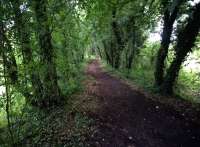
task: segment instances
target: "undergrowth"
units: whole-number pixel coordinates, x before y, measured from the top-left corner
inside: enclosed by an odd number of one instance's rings
[[[86,66],[89,61],[89,59],[80,65],[76,65],[70,64],[58,71],[59,75],[60,75],[59,84],[63,91],[66,98],[65,99],[64,106],[57,106],[53,107],[47,111],[41,110],[26,104],[25,100],[22,95],[17,92],[13,92],[12,97],[14,97],[12,100],[12,107],[10,111],[12,138],[8,129],[5,105],[5,100],[2,95],[0,103],[2,105],[0,108],[2,110],[0,113],[0,147],[23,146],[57,146],[78,147],[82,147],[86,136],[89,131],[87,130],[89,126],[92,121],[85,115],[81,111],[77,111],[72,107],[75,99],[74,97],[74,93],[81,93],[83,89],[82,81],[85,79],[84,72]],[[70,75],[69,76],[68,71],[71,71]],[[61,62],[59,66],[63,66]]]
[[[152,45],[148,45],[142,49],[140,53],[138,54],[133,63],[132,69],[129,70],[122,67],[117,70],[112,68],[109,64],[102,60],[102,64],[105,69],[109,72],[114,74],[121,78],[127,79],[135,84],[141,88],[142,88],[152,93],[157,93],[158,91],[155,87],[154,83],[155,81],[154,77],[155,67],[154,69],[155,63],[155,59],[157,51],[159,45],[153,44]],[[175,92],[175,96],[179,98],[184,99],[193,103],[200,103],[200,76],[198,72],[191,71],[189,72],[185,69],[187,68],[183,66],[180,71],[179,76],[175,84],[174,90]],[[167,67],[172,60],[174,55],[174,52],[170,50],[168,59],[166,65]]]

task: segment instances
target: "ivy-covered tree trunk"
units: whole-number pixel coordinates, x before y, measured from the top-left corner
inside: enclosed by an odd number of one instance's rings
[[[166,9],[164,13],[163,22],[164,20],[164,26],[163,30],[162,35],[161,45],[157,54],[156,64],[155,73],[155,83],[158,87],[162,84],[164,75],[165,65],[165,60],[167,56],[169,47],[171,41],[170,40],[173,29],[173,25],[177,16],[179,9],[180,3],[181,5],[181,0],[174,0],[171,7],[169,8],[164,4],[163,4]]]
[[[24,90],[25,88],[25,86],[19,81],[18,74],[18,68],[17,63],[15,57],[14,51],[11,44],[10,40],[8,39],[6,35],[6,31],[5,26],[1,20],[0,22],[0,54],[3,55],[4,55],[4,65],[6,69],[5,69],[8,75],[9,83],[11,85],[16,88],[16,90],[20,92],[23,96],[27,98],[31,98],[32,96],[28,91]]]
[[[128,45],[126,53],[126,59],[125,64],[126,62],[125,66],[127,69],[131,69],[132,67],[132,65],[134,57],[136,50],[136,40],[140,37],[138,35],[136,39],[136,33],[135,20],[134,16],[131,16],[129,19],[128,23],[126,27],[127,31],[126,29],[128,35],[126,36],[128,37],[127,40],[127,45]]]
[[[112,12],[112,20],[113,18],[112,23],[112,30],[114,34],[116,41],[117,46],[114,52],[114,68],[118,69],[120,65],[120,59],[121,53],[123,49],[123,43],[120,33],[119,27],[116,20],[116,8],[114,8]]]
[[[134,49],[132,49],[130,55],[126,55],[129,57],[127,57],[126,66],[127,69],[131,69],[132,67],[134,57],[135,53]]]
[[[107,63],[111,65],[113,68],[113,59],[111,58],[114,58],[110,55],[112,55],[111,51],[112,53],[111,48],[112,47],[108,47],[106,40],[103,40],[102,42],[104,47],[104,51]]]
[[[198,4],[197,4],[195,9],[193,13],[190,17],[187,24],[183,30],[178,34],[178,39],[177,44],[175,48],[176,52],[176,55],[169,68],[167,71],[167,73],[163,83],[161,89],[164,94],[173,94],[173,86],[182,64],[186,57],[188,53],[192,51],[192,47],[193,47],[197,36],[199,32],[200,26],[200,3]]]
[[[38,27],[39,43],[41,51],[41,57],[42,71],[44,75],[43,82],[43,91],[44,93],[41,106],[48,106],[60,103],[62,100],[61,92],[58,85],[58,81],[56,69],[55,60],[55,54],[51,40],[52,40],[51,31],[50,33],[50,28],[48,20],[47,9],[47,0],[35,0],[35,10],[37,23]]]
[[[17,83],[18,79],[18,72],[17,68],[18,69],[16,61],[13,50],[12,49],[10,42],[5,34],[4,27],[4,25],[1,21],[0,24],[0,37],[1,41],[0,52],[2,56],[4,53],[4,61],[6,69],[7,72],[10,79],[10,84],[16,85],[15,84]]]
[[[21,12],[20,9],[20,1],[16,0],[14,1],[12,1],[14,9],[15,17],[15,25],[17,29],[17,37],[20,43],[23,57],[23,63],[25,67],[26,73],[26,75],[30,76],[31,82],[32,83],[33,95],[34,99],[27,99],[27,101],[35,105],[37,105],[37,100],[41,98],[43,94],[43,89],[39,74],[36,68],[34,67],[36,66],[33,60],[32,50],[30,40],[30,34],[31,34],[29,26],[27,23],[30,18],[26,17],[27,16],[23,13],[26,13],[26,10],[25,12]]]
[[[103,55],[102,57],[102,53],[101,50],[99,46],[96,46],[96,48],[98,52],[100,58],[102,59]]]

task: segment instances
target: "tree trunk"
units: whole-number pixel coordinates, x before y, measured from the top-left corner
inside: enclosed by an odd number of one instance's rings
[[[164,13],[164,19],[163,17],[164,22],[164,26],[162,36],[161,45],[159,50],[157,54],[156,64],[155,71],[155,83],[158,87],[162,84],[164,75],[165,63],[164,63],[167,56],[170,43],[170,40],[173,29],[173,25],[177,16],[179,9],[180,3],[181,5],[181,0],[174,0],[172,5],[171,8],[173,8],[171,12],[169,8],[166,8],[165,12]],[[166,7],[165,4],[164,7]]]
[[[113,18],[112,23],[112,29],[117,42],[117,46],[114,53],[115,53],[114,56],[114,68],[118,69],[120,65],[120,59],[121,53],[123,49],[123,43],[120,33],[119,27],[116,20],[116,8],[114,8],[112,12],[112,20]]]
[[[47,13],[47,8],[46,6],[48,1],[46,0],[35,0],[35,8],[36,18],[38,25],[39,43],[41,51],[41,60],[44,76],[43,81],[44,93],[42,103],[41,105],[44,106],[49,106],[60,103],[62,99],[61,93],[59,88],[57,78],[56,67],[54,59],[55,53],[51,42],[52,38],[49,25]]]
[[[109,63],[113,68],[112,58],[114,57],[110,57],[112,56],[108,53],[110,52],[107,50],[111,48],[108,48],[107,44],[105,40],[102,41],[102,42],[104,46],[104,51],[106,58],[107,63]]]
[[[101,50],[99,46],[96,46],[96,48],[98,52],[100,58],[102,59],[102,55]]]
[[[133,60],[135,53],[134,49],[132,49],[130,54],[127,59],[126,63],[126,67],[127,69],[131,69],[132,67]]]
[[[169,95],[173,94],[173,86],[176,79],[178,75],[182,63],[185,59],[187,55],[191,50],[192,52],[192,47],[193,47],[197,36],[199,32],[200,24],[200,3],[198,4],[197,4],[195,9],[193,13],[190,17],[188,21],[188,23],[184,29],[179,33],[178,38],[177,44],[175,48],[176,52],[176,54],[175,58],[171,64],[168,70],[165,78],[161,89],[164,94],[169,94]]]
[[[25,74],[28,75],[29,75],[31,80],[34,98],[31,100],[27,99],[27,101],[37,106],[36,101],[41,98],[43,94],[43,90],[42,83],[40,79],[39,74],[35,67],[34,66],[35,64],[33,60],[32,51],[30,40],[30,35],[31,33],[26,20],[27,19],[24,13],[27,13],[25,12],[21,12],[20,9],[20,2],[17,0],[16,0],[12,2],[13,4],[15,15],[15,24],[17,29],[17,33],[18,39],[20,43],[22,51],[23,58],[23,62],[27,73]]]
[[[16,89],[18,91],[25,97],[27,98],[31,98],[32,96],[29,92],[25,90],[27,88],[19,81],[18,74],[18,68],[14,53],[14,52],[9,39],[7,38],[4,25],[3,22],[0,22],[0,54],[3,55],[4,55],[4,62],[7,74],[8,74],[9,78],[9,84],[13,85]]]
[[[17,65],[14,54],[12,50],[12,49],[9,39],[8,41],[6,34],[5,36],[5,31],[3,22],[0,22],[0,42],[1,40],[0,46],[1,44],[0,49],[1,49],[0,51],[1,55],[4,55],[4,63],[7,65],[5,65],[9,76],[11,81],[9,81],[13,84],[15,84],[18,80],[18,76]]]
[[[133,61],[134,55],[135,55],[136,47],[136,33],[135,20],[134,16],[131,16],[129,19],[129,21],[127,26],[128,40],[127,38],[128,47],[126,55],[126,67],[127,69],[131,69]]]
[[[6,111],[7,117],[8,129],[10,136],[11,140],[11,144],[13,147],[14,143],[14,138],[12,130],[11,118],[10,117],[10,112],[11,98],[9,93],[9,89],[8,85],[9,85],[7,82],[7,77],[6,73],[7,75],[6,68],[6,57],[4,52],[2,52],[3,64],[3,69],[4,83],[5,89],[6,105]]]

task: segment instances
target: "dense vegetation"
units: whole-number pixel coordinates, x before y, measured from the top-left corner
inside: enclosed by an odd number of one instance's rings
[[[186,92],[195,93],[192,97],[199,97],[199,88],[195,85],[199,85],[199,71],[192,69],[190,74],[185,72],[187,71],[182,67],[189,54],[190,55],[198,59],[198,47],[199,41],[198,37],[199,29],[199,4],[195,4],[195,2],[173,0],[175,1],[146,1],[142,3],[138,1],[130,2],[128,1],[124,2],[117,1],[116,3],[108,2],[104,8],[103,12],[106,12],[108,18],[103,17],[95,23],[96,32],[98,32],[95,37],[94,45],[100,57],[106,60],[113,68],[122,70],[127,76],[132,77],[136,80],[140,79],[144,80],[143,86],[147,85],[157,91],[167,95],[171,95],[180,87],[174,88],[177,85],[179,72],[183,75],[180,78],[181,82],[179,85],[187,86],[184,90],[188,88],[191,89]],[[161,42],[156,41],[152,42],[148,42],[148,35],[156,29],[156,25],[162,25],[161,34]],[[189,76],[191,77],[184,81],[185,76]],[[101,15],[102,11],[100,11],[97,16]],[[96,4],[97,6],[101,6],[100,4]],[[196,56],[193,52],[197,52]],[[107,5],[109,8],[105,9]],[[108,23],[107,19],[111,22]],[[192,80],[195,84],[191,83]],[[196,62],[200,62],[197,59]],[[136,78],[133,77],[135,74]],[[143,78],[145,74],[145,79]]]
[[[199,51],[200,39],[199,35],[200,21],[200,2],[191,0],[88,0],[1,0],[0,3],[0,70],[0,92],[1,96],[0,101],[0,135],[0,143],[6,146],[14,146],[35,133],[29,134],[30,128],[36,131],[41,124],[40,119],[46,116],[46,112],[56,107],[69,105],[70,97],[73,93],[79,91],[83,85],[81,85],[84,66],[87,60],[92,56],[99,58],[104,61],[114,69],[119,71],[128,78],[133,80],[137,84],[154,92],[158,92],[163,95],[179,95],[196,103],[200,101],[200,82],[199,59],[200,55]],[[149,41],[158,26],[161,30],[161,41]],[[197,70],[190,68],[192,62],[196,62]]]

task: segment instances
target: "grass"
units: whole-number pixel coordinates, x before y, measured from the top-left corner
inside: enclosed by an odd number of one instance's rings
[[[104,61],[100,62],[102,63],[102,67],[108,72],[112,74],[117,75],[119,78],[128,80],[142,88],[143,88],[148,91],[151,92],[149,91],[154,91],[155,89],[153,85],[153,76],[149,76],[152,75],[153,75],[153,71],[149,70],[146,71],[142,70],[142,71],[138,68],[137,68],[133,70],[128,71],[127,69],[122,69],[116,70],[114,69]]]
[[[194,103],[199,103],[200,105],[200,76],[197,74],[193,72],[188,72],[181,70],[181,72],[180,72],[176,87],[175,86],[176,90],[176,91],[181,97]]]

